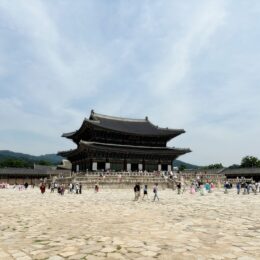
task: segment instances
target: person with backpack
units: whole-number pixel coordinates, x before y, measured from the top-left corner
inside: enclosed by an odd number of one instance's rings
[[[154,197],[153,201],[155,201],[156,197],[157,198],[159,202],[158,191],[158,183],[156,183],[153,188]]]

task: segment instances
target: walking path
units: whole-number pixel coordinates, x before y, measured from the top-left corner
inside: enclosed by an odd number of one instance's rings
[[[177,195],[177,191],[167,190],[159,190],[160,201],[152,202],[152,186],[148,192],[149,200],[133,201],[134,195],[133,190],[102,190],[96,194],[93,190],[83,190],[83,195],[70,194],[66,191],[64,197],[47,190],[43,196],[38,188],[21,191],[9,189],[0,190],[0,259],[6,260],[11,259],[21,260],[38,259],[58,260],[63,259],[200,259],[237,259],[241,260],[260,259],[260,195],[236,195],[235,189],[228,194],[218,191],[204,196],[187,194]]]

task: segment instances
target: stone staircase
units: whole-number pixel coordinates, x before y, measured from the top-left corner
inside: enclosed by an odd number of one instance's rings
[[[168,180],[160,176],[150,175],[106,175],[102,176],[96,175],[90,175],[86,174],[84,175],[77,175],[70,177],[62,178],[58,178],[48,181],[54,181],[61,184],[69,185],[69,183],[80,183],[84,186],[82,187],[87,189],[92,188],[97,184],[102,188],[133,188],[136,183],[139,183],[142,187],[145,183],[146,184],[151,187],[152,186],[156,183],[162,188],[167,188],[168,186]]]
[[[83,186],[83,188],[91,189],[97,184],[102,188],[132,188],[137,182],[142,186],[146,184],[151,187],[157,182],[161,189],[167,188],[176,189],[176,181],[184,181],[186,185],[190,185],[191,181],[197,178],[197,174],[193,173],[187,173],[175,174],[175,178],[166,177],[161,173],[156,172],[152,173],[125,172],[117,172],[105,174],[104,172],[91,172],[87,173],[80,173],[74,174],[70,177],[60,177],[56,176],[52,179],[49,179],[48,182],[52,182],[54,181],[58,183],[68,185],[71,183],[81,183]],[[200,177],[203,182],[212,182],[216,185],[225,183],[226,178],[223,174],[217,173],[205,173],[200,175]]]

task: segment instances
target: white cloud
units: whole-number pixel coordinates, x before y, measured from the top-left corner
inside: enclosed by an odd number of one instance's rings
[[[1,89],[0,98],[1,109],[0,114],[2,137],[9,131],[13,133],[21,131],[22,135],[31,134],[36,138],[28,145],[29,139],[17,138],[0,141],[1,149],[20,149],[24,152],[38,153],[53,152],[70,147],[70,143],[60,138],[61,133],[77,129],[92,107],[98,112],[121,116],[142,117],[148,115],[153,122],[162,126],[187,129],[187,133],[173,140],[170,144],[181,147],[190,147],[194,152],[182,158],[197,164],[220,162],[225,164],[238,163],[243,155],[250,153],[260,156],[260,152],[254,139],[260,128],[258,121],[260,108],[259,103],[260,93],[258,83],[259,38],[251,27],[259,22],[259,3],[254,1],[255,8],[241,2],[205,0],[184,2],[176,1],[150,2],[151,1],[131,2],[124,1],[111,3],[92,1],[88,2],[82,1],[73,2],[32,0],[27,2],[2,0],[0,4],[0,84]]]

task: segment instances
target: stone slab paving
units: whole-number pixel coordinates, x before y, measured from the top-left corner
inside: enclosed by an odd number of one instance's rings
[[[55,260],[70,259],[179,259],[237,259],[241,260],[260,259],[260,195],[236,195],[234,190],[225,195],[221,190],[205,196],[186,194],[178,195],[172,190],[159,190],[160,202],[152,202],[151,198],[147,200],[133,201],[133,190],[102,190],[98,193],[94,193],[93,190],[85,190],[82,195],[68,194],[61,196],[56,193],[52,194],[48,191],[42,196],[38,188],[25,191],[9,190],[0,190],[0,260],[14,259],[18,260],[43,259]]]

